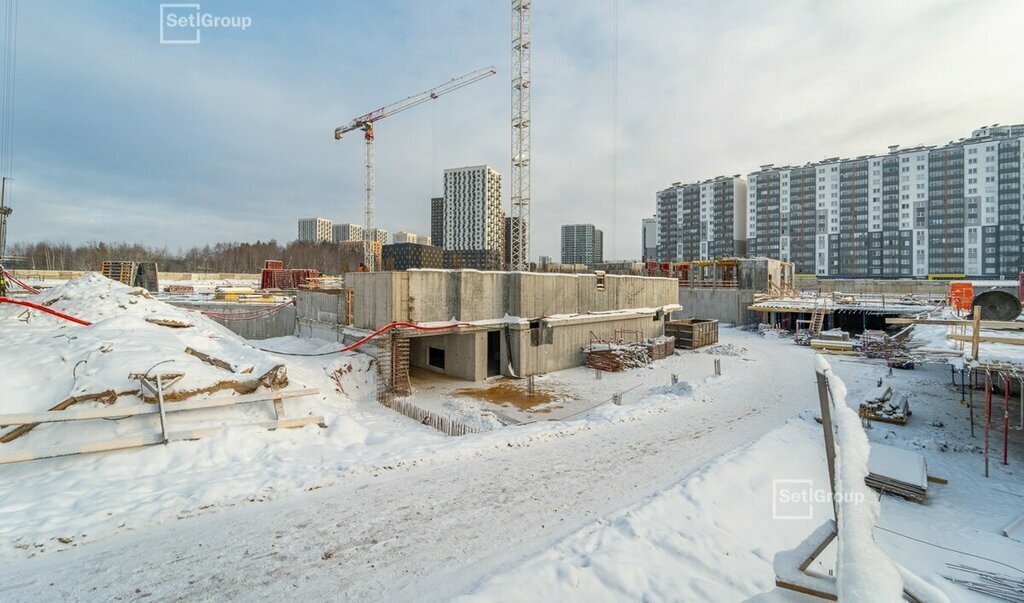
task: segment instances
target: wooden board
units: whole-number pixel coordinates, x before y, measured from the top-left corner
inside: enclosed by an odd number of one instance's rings
[[[915,325],[913,324],[928,325],[965,326],[970,327],[974,325],[973,321],[947,319],[925,319],[903,318],[886,318],[886,324],[893,325]],[[1024,330],[1024,321],[992,321],[980,320],[980,326],[984,329],[1007,330]]]
[[[62,446],[41,450],[28,449],[12,453],[0,454],[0,465],[5,464],[95,452],[111,451],[143,447],[163,443],[163,435],[159,433],[145,435],[117,438],[67,446]],[[253,426],[269,429],[294,428],[314,424],[325,426],[323,416],[314,416],[283,420],[236,424],[168,433],[168,441],[193,440],[209,436],[226,427]]]
[[[114,407],[72,410],[52,410],[48,412],[8,414],[0,415],[0,425],[19,425],[97,419],[109,419],[160,413],[157,406],[148,404],[125,407]],[[233,397],[170,403],[165,406],[165,411],[169,413],[182,411],[212,408],[242,404],[277,400],[318,394],[319,390],[314,388],[300,390],[282,391],[256,397]]]
[[[998,343],[1014,345],[1024,345],[1024,337],[1019,338],[979,335],[976,341],[983,343]],[[946,334],[947,339],[955,341],[974,342],[974,335]]]

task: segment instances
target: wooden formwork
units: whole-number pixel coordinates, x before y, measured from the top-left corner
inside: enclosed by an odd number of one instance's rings
[[[695,349],[716,343],[718,339],[718,321],[709,319],[689,318],[667,322],[665,329],[665,335],[675,337],[675,347],[682,349]]]

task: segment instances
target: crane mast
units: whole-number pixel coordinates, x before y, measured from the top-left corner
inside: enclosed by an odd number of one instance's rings
[[[365,220],[363,237],[364,245],[364,265],[368,271],[376,270],[371,236],[375,236],[374,229],[374,122],[408,109],[464,87],[497,73],[495,67],[487,67],[455,78],[439,86],[375,110],[355,118],[347,124],[335,129],[335,140],[341,140],[344,134],[356,130],[363,130],[366,150],[365,169]]]
[[[530,175],[530,113],[531,83],[530,38],[531,33],[530,16],[531,0],[512,0],[512,113],[511,117],[512,133],[512,156],[510,192],[511,200],[511,217],[510,256],[507,260],[511,270],[527,270],[529,262],[531,184]]]

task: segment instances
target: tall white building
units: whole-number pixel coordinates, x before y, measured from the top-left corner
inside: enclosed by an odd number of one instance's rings
[[[298,220],[298,241],[303,242],[332,242],[332,220],[323,218],[308,218]]]
[[[503,217],[501,205],[501,175],[488,165],[446,169],[444,173],[444,249],[456,251],[493,251],[502,256],[503,240]]]
[[[335,224],[333,227],[333,240],[335,243],[351,241],[359,241],[363,240],[363,227],[355,224]]]
[[[377,228],[373,228],[370,232],[369,240],[379,242],[382,246],[387,244],[388,234],[388,230]]]
[[[603,262],[603,232],[591,224],[573,224],[561,226],[561,264],[581,264],[591,268],[598,264]]]

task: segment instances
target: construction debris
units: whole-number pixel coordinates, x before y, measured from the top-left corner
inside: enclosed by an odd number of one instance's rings
[[[862,419],[891,423],[901,425],[906,424],[908,417],[912,414],[909,405],[909,396],[905,393],[898,402],[893,402],[893,389],[889,386],[883,395],[860,404],[859,413]]]
[[[649,365],[652,361],[662,359],[674,353],[674,338],[669,336],[663,336],[657,338],[634,341],[624,341],[620,339],[616,341],[600,340],[593,336],[589,345],[583,348],[586,360],[586,366],[603,371],[616,372],[632,368],[637,368]]]
[[[946,563],[949,569],[974,575],[974,579],[964,579],[944,576],[948,580],[968,590],[986,595],[995,599],[1017,603],[1024,603],[1024,579],[1012,577],[1007,575],[959,564]]]

